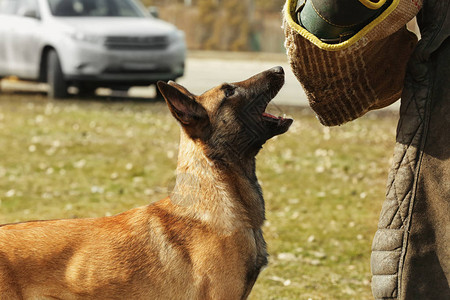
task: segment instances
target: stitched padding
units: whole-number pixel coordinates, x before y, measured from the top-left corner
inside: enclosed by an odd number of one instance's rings
[[[418,61],[414,70],[408,70],[402,97],[400,119],[397,132],[397,142],[394,152],[393,164],[389,173],[386,199],[383,205],[377,231],[373,241],[371,263],[373,277],[372,284],[372,291],[376,300],[397,299],[399,290],[404,257],[407,246],[409,224],[411,219],[411,208],[413,204],[413,198],[414,186],[422,143],[427,100],[428,100],[429,80],[426,75],[427,69],[422,63],[423,68],[418,68]],[[420,78],[422,81],[415,81],[414,78]]]

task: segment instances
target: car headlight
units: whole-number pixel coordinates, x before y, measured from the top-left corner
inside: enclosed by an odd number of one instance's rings
[[[177,42],[184,41],[185,37],[185,33],[184,32],[180,30],[175,30],[169,37],[169,41],[172,43]]]
[[[85,42],[96,44],[100,44],[104,43],[105,39],[104,37],[98,35],[82,33],[83,32],[75,32],[70,34],[70,37],[75,40]]]

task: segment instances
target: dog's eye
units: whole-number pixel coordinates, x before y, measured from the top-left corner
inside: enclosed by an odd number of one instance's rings
[[[234,95],[235,92],[235,88],[230,86],[228,87],[226,87],[225,91],[224,89],[225,97],[232,97],[230,96]]]

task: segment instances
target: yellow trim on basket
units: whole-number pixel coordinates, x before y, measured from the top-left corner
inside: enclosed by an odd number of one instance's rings
[[[323,42],[318,38],[314,35],[309,32],[294,21],[295,12],[297,3],[297,0],[287,0],[285,15],[288,25],[305,38],[318,47],[323,50],[330,51],[338,51],[346,49],[354,44],[385,19],[396,9],[400,1],[401,0],[393,0],[392,4],[379,16],[367,25],[357,33],[349,39],[341,43],[335,44],[328,44]]]
[[[368,0],[359,0],[363,5],[370,9],[375,10],[380,8],[385,4],[386,0],[381,0],[376,3],[372,1]]]

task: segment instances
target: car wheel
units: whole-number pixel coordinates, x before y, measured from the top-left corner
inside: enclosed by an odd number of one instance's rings
[[[47,82],[49,86],[48,95],[50,98],[59,99],[67,98],[68,94],[67,90],[68,86],[67,83],[64,79],[64,75],[62,71],[60,61],[56,51],[52,50],[48,53],[47,60]]]

